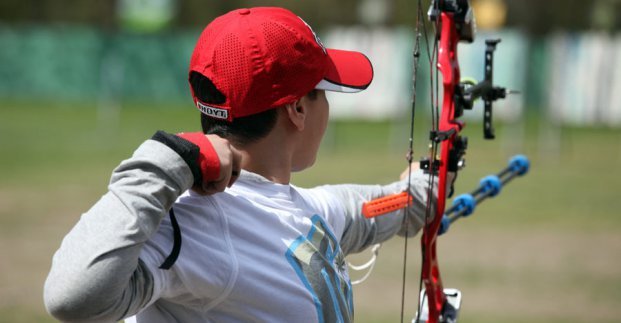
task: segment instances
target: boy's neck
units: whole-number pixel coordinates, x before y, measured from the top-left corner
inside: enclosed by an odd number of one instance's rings
[[[242,169],[258,174],[275,183],[282,184],[289,184],[291,176],[291,168],[290,163],[287,163],[285,159],[271,158],[276,156],[270,153],[266,150],[263,151],[251,149],[249,150],[242,150]],[[270,158],[263,158],[266,156]]]
[[[258,174],[273,182],[280,184],[289,184],[293,167],[293,155],[294,139],[281,128],[277,128],[265,137],[256,142],[250,144],[243,147],[235,147],[242,152],[242,169]]]

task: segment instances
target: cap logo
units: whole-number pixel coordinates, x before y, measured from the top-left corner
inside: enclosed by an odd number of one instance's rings
[[[229,111],[226,109],[215,107],[209,106],[197,101],[197,106],[200,111],[204,114],[214,118],[219,119],[228,120],[229,115]]]
[[[305,22],[302,18],[298,16],[298,17],[309,29],[313,35],[316,42],[322,49],[325,55],[326,53],[327,55],[327,51],[320,39],[311,27],[310,25]]]

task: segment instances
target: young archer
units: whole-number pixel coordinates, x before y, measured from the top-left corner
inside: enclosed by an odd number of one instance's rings
[[[407,178],[388,185],[329,185],[306,189],[290,184],[292,172],[301,171],[313,165],[328,122],[329,106],[324,91],[357,92],[368,87],[374,77],[370,61],[362,53],[325,48],[309,26],[292,12],[279,8],[252,8],[232,11],[214,20],[200,35],[190,62],[189,80],[194,101],[201,114],[203,133],[183,133],[175,135],[159,131],[114,170],[107,193],[83,216],[64,239],[54,258],[44,289],[45,304],[51,314],[63,321],[112,321],[128,318],[125,322],[353,322],[352,290],[344,257],[405,232],[404,222],[410,224],[409,232],[419,231],[424,217],[428,177],[418,170],[413,172],[410,181],[414,202],[407,211],[408,221],[403,221],[406,212],[399,211],[373,219],[363,218],[361,211],[364,201],[407,190]]]

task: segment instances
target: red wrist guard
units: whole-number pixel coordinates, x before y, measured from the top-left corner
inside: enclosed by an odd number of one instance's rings
[[[202,177],[202,182],[205,183],[218,180],[220,176],[220,163],[219,158],[209,139],[201,132],[191,132],[189,133],[179,133],[178,136],[190,142],[199,147],[199,154],[197,159],[197,163],[200,168],[200,170]]]

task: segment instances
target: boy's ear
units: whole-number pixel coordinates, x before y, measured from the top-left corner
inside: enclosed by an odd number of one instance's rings
[[[300,100],[295,101],[295,102],[285,105],[285,109],[289,120],[295,128],[299,131],[304,130],[306,117],[307,113],[307,110]]]

